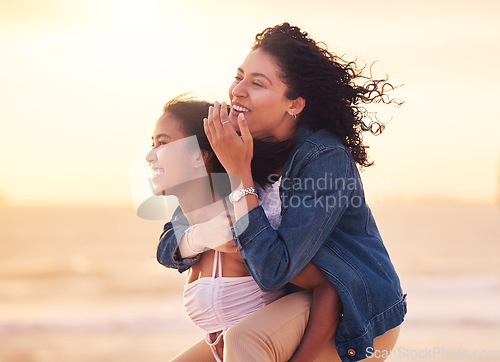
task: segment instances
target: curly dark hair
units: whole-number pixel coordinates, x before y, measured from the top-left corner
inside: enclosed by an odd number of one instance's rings
[[[311,129],[326,128],[341,138],[345,145],[349,148],[356,163],[365,167],[373,165],[373,162],[369,162],[366,150],[367,146],[363,142],[363,132],[368,131],[376,135],[380,134],[384,129],[385,125],[377,119],[373,120],[362,105],[370,103],[380,103],[402,105],[401,101],[389,98],[385,92],[394,88],[386,79],[375,79],[371,76],[362,75],[364,67],[359,70],[357,64],[353,61],[348,62],[329,51],[324,43],[315,41],[309,37],[308,33],[295,26],[285,23],[268,28],[256,35],[252,50],[260,49],[273,56],[282,70],[281,79],[288,86],[287,98],[292,100],[301,97],[306,100],[306,104],[299,116],[299,122]],[[360,79],[365,81],[363,85],[356,84]]]

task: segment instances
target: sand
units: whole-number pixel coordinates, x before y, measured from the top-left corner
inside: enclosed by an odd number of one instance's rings
[[[134,215],[133,208],[2,207],[0,214],[0,361],[16,362],[25,361],[165,361],[204,336],[203,332],[188,319],[183,309],[181,295],[185,276],[156,263],[155,250],[163,222],[143,220]],[[446,203],[386,202],[384,206],[373,210],[391,257],[400,275],[402,285],[408,296],[409,311],[396,347],[389,360],[500,360],[500,230],[497,226],[500,215],[498,207],[485,205],[465,205]]]

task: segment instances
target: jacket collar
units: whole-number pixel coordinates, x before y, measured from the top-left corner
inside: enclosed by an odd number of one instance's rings
[[[282,177],[284,178],[288,177],[289,172],[293,164],[293,162],[297,154],[299,149],[309,137],[313,132],[313,131],[308,128],[304,126],[298,125],[294,136],[295,140],[295,148],[291,151],[289,156],[283,168]]]

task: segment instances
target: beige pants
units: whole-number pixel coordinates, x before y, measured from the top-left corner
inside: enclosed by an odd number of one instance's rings
[[[288,361],[301,341],[308,320],[311,302],[311,292],[305,291],[290,294],[280,299],[250,315],[228,329],[224,337],[224,362],[243,362]],[[216,361],[210,348],[203,339],[170,361],[179,362],[193,362]],[[374,350],[384,350],[388,351],[393,349],[399,334],[399,326],[374,339]],[[328,346],[322,349],[315,362],[341,361],[336,351],[333,339]],[[373,358],[369,361],[382,361],[383,359]]]

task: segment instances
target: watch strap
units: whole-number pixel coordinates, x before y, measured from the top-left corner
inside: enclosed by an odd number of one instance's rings
[[[234,190],[229,196],[229,200],[233,203],[238,201],[244,197],[245,196],[252,194],[258,196],[258,194],[255,188],[256,187],[248,187],[250,188],[240,189]]]

